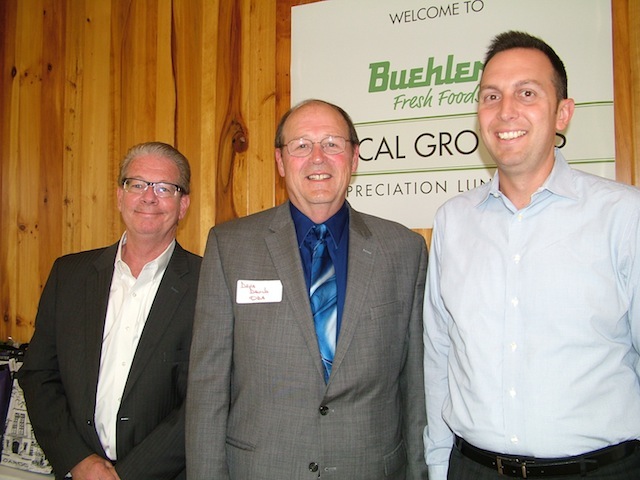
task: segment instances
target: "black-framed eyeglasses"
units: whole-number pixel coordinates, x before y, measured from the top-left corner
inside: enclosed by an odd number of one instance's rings
[[[127,178],[123,182],[123,188],[126,192],[136,194],[142,194],[150,187],[152,187],[155,194],[158,198],[164,198],[174,196],[179,192],[183,192],[183,188],[178,185],[166,182],[149,182],[141,179]]]
[[[291,156],[298,157],[305,157],[311,154],[314,144],[320,144],[321,147],[324,153],[331,155],[339,154],[345,152],[346,144],[351,141],[341,136],[328,136],[317,142],[304,138],[299,138],[292,140],[285,145],[288,152]]]

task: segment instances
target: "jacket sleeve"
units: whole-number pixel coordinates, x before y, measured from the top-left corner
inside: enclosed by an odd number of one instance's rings
[[[230,399],[231,367],[233,344],[233,327],[234,323],[233,302],[231,290],[225,281],[215,229],[212,229],[209,234],[202,266],[197,299],[190,359],[186,414],[186,444],[187,478],[195,480],[210,478],[221,480],[229,478],[226,456],[226,436]]]
[[[427,468],[424,457],[423,433],[426,422],[426,413],[424,393],[423,368],[423,300],[427,267],[427,253],[425,243],[421,238],[420,251],[417,262],[418,266],[413,293],[413,303],[411,309],[409,325],[409,348],[406,362],[401,375],[400,382],[403,399],[403,433],[407,446],[408,467],[407,478],[412,480],[427,479]]]
[[[426,397],[428,425],[425,429],[424,439],[426,460],[429,466],[429,472],[431,480],[445,480],[447,476],[449,458],[453,442],[453,434],[445,422],[442,415],[443,407],[448,395],[448,357],[449,347],[448,326],[450,318],[440,296],[440,231],[438,227],[438,216],[434,223],[433,236],[424,305],[424,323],[425,357],[424,364]]]
[[[56,325],[56,307],[57,291],[60,284],[58,259],[54,265],[41,296],[37,315],[35,332],[28,348],[23,365],[16,375],[24,394],[30,420],[37,440],[57,475],[64,475],[80,461],[91,454],[96,453],[104,457],[104,452],[97,451],[86,443],[77,429],[69,409],[58,363]]]

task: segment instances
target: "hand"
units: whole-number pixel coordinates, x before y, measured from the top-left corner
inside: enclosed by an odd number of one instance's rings
[[[114,467],[109,460],[105,459],[96,454],[92,454],[84,459],[72,468],[70,472],[72,476],[73,480],[120,480],[120,479]]]

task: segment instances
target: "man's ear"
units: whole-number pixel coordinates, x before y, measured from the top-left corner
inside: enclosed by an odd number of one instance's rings
[[[565,130],[569,123],[573,115],[575,108],[575,103],[573,99],[569,98],[561,100],[558,106],[556,117],[556,130],[561,131]]]

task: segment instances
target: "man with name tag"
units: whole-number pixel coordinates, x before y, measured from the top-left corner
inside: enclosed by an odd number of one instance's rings
[[[190,204],[190,167],[187,159],[173,146],[157,141],[132,146],[122,161],[116,194],[118,208],[126,228],[120,240],[111,246],[64,256],[56,260],[42,294],[36,319],[36,328],[18,377],[25,396],[28,413],[37,439],[54,470],[56,479],[63,479],[69,472],[74,480],[176,480],[185,478],[184,427],[184,400],[186,395],[188,360],[201,257],[184,250],[175,239],[178,222],[184,218]]]
[[[399,224],[355,211],[346,201],[346,191],[358,163],[359,141],[352,121],[344,110],[324,101],[308,100],[292,108],[280,121],[275,140],[275,157],[279,174],[285,179],[289,200],[280,206],[216,226],[210,231],[205,253],[196,309],[187,400],[187,474],[189,479],[268,480],[326,478],[341,480],[426,479],[422,439],[426,418],[423,390],[422,307],[427,260],[425,239]]]
[[[482,140],[498,166],[491,182],[449,200],[436,213],[425,301],[425,378],[428,425],[425,432],[425,449],[431,480],[489,480],[507,477],[561,479],[636,480],[640,478],[640,306],[640,219],[640,190],[571,168],[555,144],[557,133],[567,128],[574,112],[574,101],[567,95],[567,76],[563,62],[547,43],[526,33],[510,31],[496,36],[489,48],[480,85],[478,116]]]

